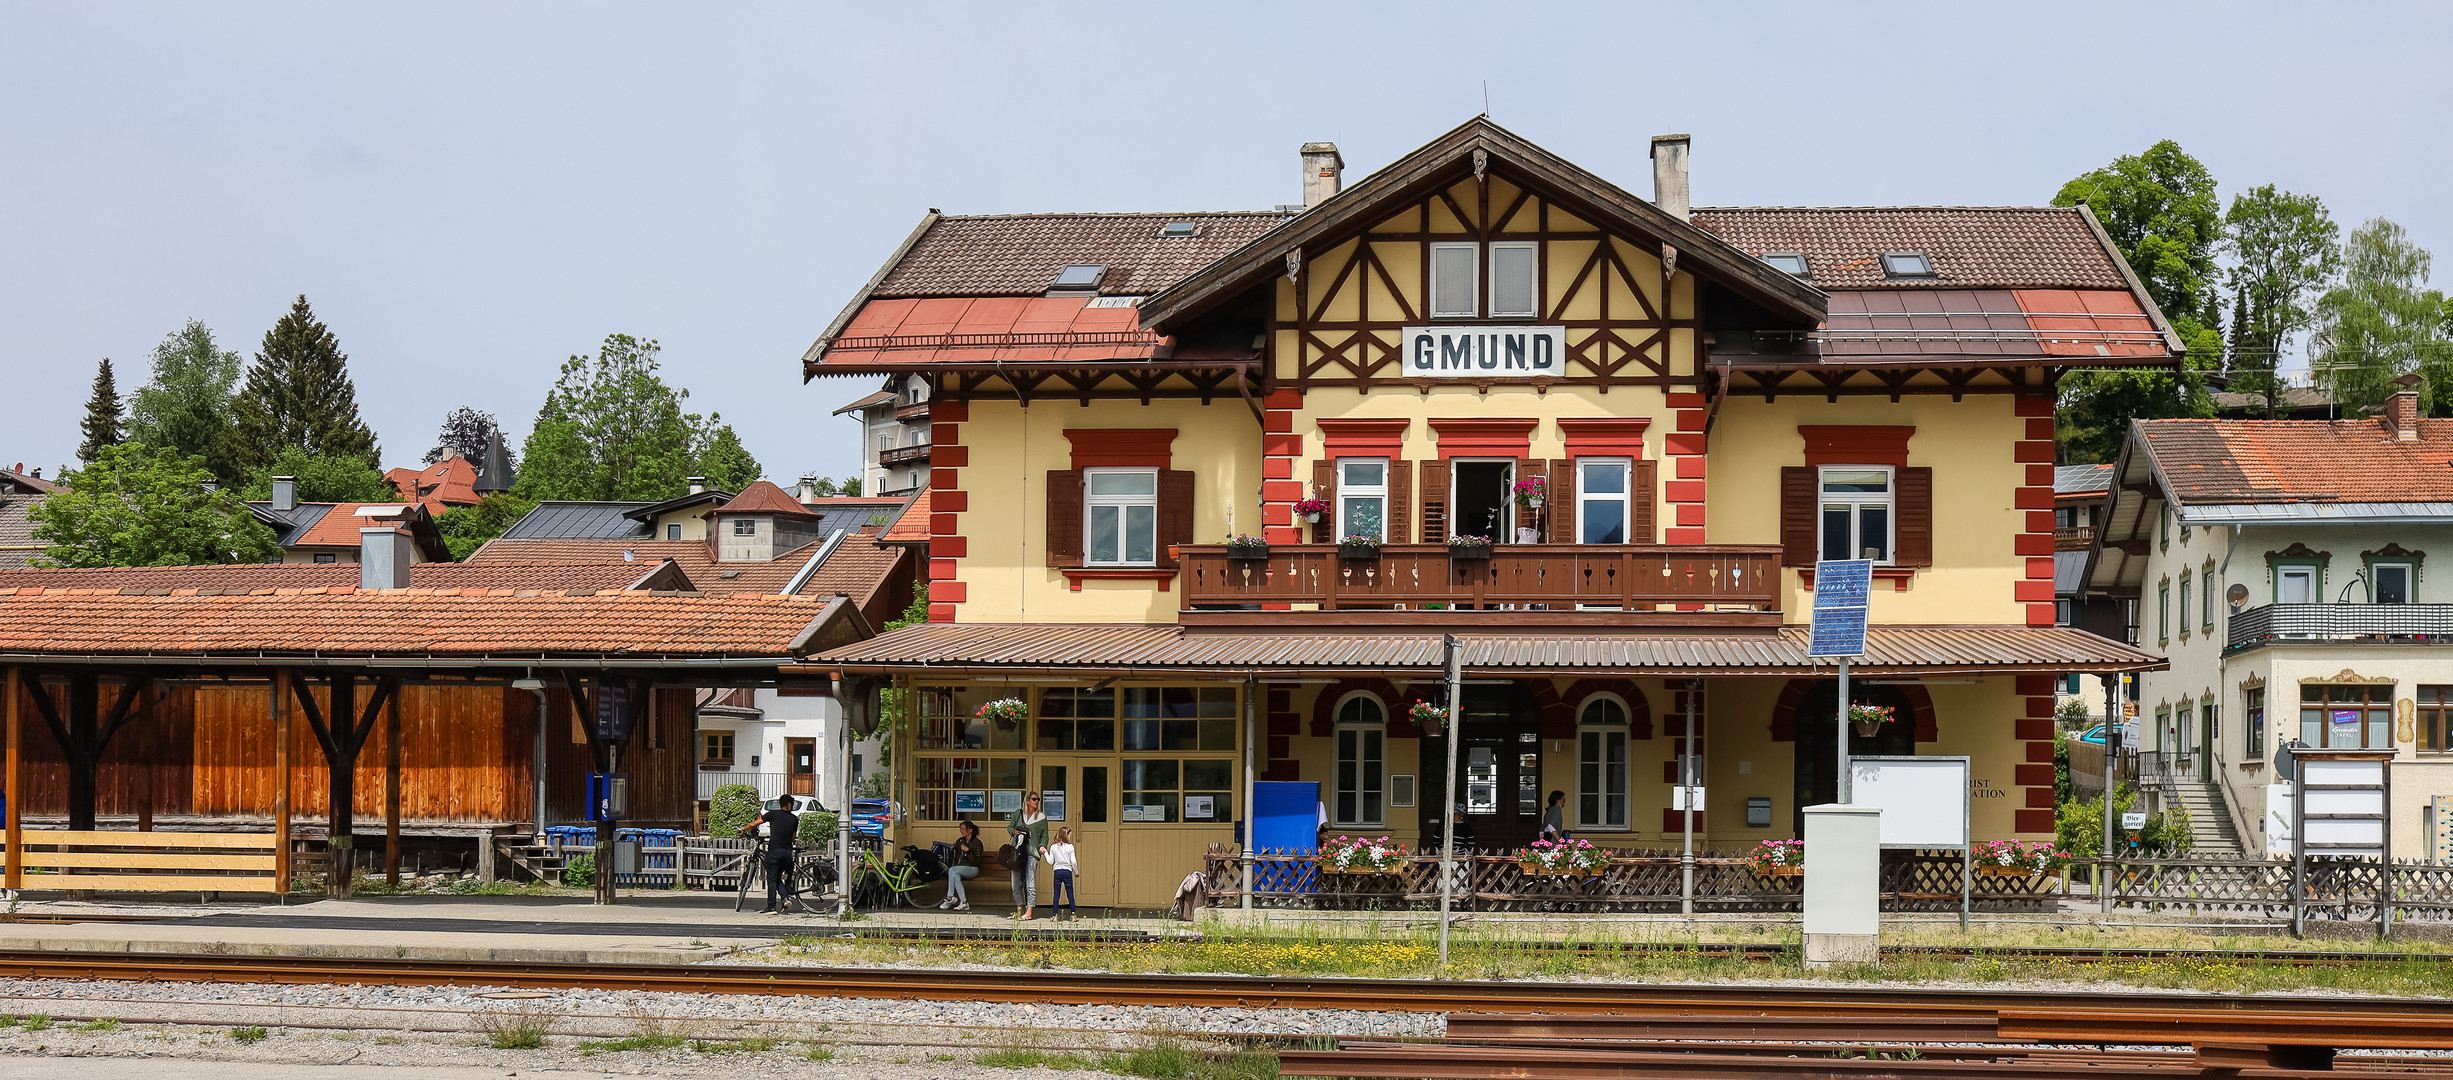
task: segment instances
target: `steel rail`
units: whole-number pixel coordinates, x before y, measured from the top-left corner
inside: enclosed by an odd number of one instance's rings
[[[2006,1010],[2068,1009],[2069,993],[1844,986],[1817,987],[1363,979],[1359,978],[1150,975],[1065,972],[941,970],[918,968],[508,962],[463,960],[378,959],[0,950],[0,977],[126,981],[402,985],[461,985],[1065,1004],[1153,1005],[1408,1012],[1629,1013],[1735,1016],[1992,1017]],[[2096,994],[2089,1001],[2105,1010],[2238,1014],[2306,1013],[2308,1003],[2276,998],[2143,992]],[[2345,998],[2328,999],[2325,1014],[2347,1025],[2368,1017],[2422,1018],[2453,1026],[2453,1000]]]
[[[1629,1077],[1660,1077],[1681,1080],[1849,1080],[1881,1078],[2053,1077],[2082,1075],[2097,1080],[2161,1080],[2208,1075],[2191,1055],[2173,1054],[2169,1064],[2149,1063],[2128,1055],[2046,1063],[2018,1058],[1994,1061],[1843,1057],[1841,1047],[1828,1047],[1829,1057],[1794,1057],[1744,1053],[1606,1052],[1512,1048],[1376,1047],[1364,1052],[1281,1050],[1278,1057],[1281,1075],[1430,1080],[1606,1080]],[[2397,1072],[2396,1076],[2443,1077],[2451,1072]]]

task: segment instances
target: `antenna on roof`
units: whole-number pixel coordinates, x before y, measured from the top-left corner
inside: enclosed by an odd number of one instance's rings
[[[1488,81],[1486,78],[1482,83],[1484,102],[1484,108],[1482,112],[1482,116],[1487,119],[1490,115],[1491,111],[1488,85]]]

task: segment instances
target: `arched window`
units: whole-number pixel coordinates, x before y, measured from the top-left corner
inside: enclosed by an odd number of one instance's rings
[[[1630,781],[1628,759],[1629,712],[1624,702],[1613,695],[1599,694],[1587,699],[1579,711],[1577,791],[1577,827],[1587,829],[1621,830],[1629,828]]]
[[[1336,758],[1334,792],[1331,810],[1333,824],[1347,826],[1382,826],[1384,819],[1386,713],[1383,704],[1372,694],[1357,691],[1340,702],[1335,713]]]

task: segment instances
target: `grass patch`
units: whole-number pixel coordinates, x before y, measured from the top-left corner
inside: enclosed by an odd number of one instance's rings
[[[576,1048],[580,1053],[587,1054],[662,1049],[683,1045],[684,1039],[671,1036],[634,1035],[620,1039],[579,1043]]]
[[[266,1028],[258,1026],[232,1028],[229,1032],[230,1036],[239,1043],[251,1045],[265,1040],[268,1036],[268,1032]]]
[[[555,1017],[545,999],[518,999],[487,1005],[474,1014],[473,1023],[493,1049],[542,1049]]]
[[[103,1018],[72,1026],[71,1030],[86,1032],[107,1032],[117,1030],[121,1027],[121,1022],[115,1019]]]
[[[1042,1068],[1057,1071],[1074,1071],[1095,1068],[1095,1062],[1086,1055],[1068,1052],[1054,1052],[1028,1047],[1003,1049],[980,1055],[974,1059],[975,1063],[984,1066],[1002,1068]]]
[[[689,1043],[692,1050],[704,1054],[743,1052],[761,1052],[774,1049],[777,1041],[768,1037],[751,1037],[735,1040],[724,1041],[694,1040]]]
[[[836,1056],[836,1051],[831,1045],[821,1044],[816,1044],[809,1047],[802,1055],[805,1059],[815,1062],[824,1062],[834,1060]]]
[[[46,1014],[28,1015],[17,1023],[25,1031],[30,1033],[46,1030],[52,1026],[52,1019]]]

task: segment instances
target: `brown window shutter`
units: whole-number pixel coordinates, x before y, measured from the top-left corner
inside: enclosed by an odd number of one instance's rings
[[[1630,482],[1628,543],[1636,544],[1655,544],[1659,535],[1657,524],[1657,461],[1646,459],[1632,462]]]
[[[1084,559],[1082,473],[1078,470],[1051,470],[1046,475],[1046,565],[1057,567],[1079,567]]]
[[[1516,520],[1519,527],[1530,526],[1538,530],[1536,535],[1544,540],[1553,539],[1544,524],[1550,517],[1555,501],[1551,496],[1550,486],[1546,484],[1544,506],[1537,510],[1517,505]],[[1515,482],[1537,475],[1549,481],[1549,463],[1543,459],[1519,458],[1514,475]],[[1514,542],[1513,535],[1493,538],[1498,543]],[[1512,484],[1508,497],[1514,500]]]
[[[1931,467],[1904,467],[1897,470],[1897,508],[1895,566],[1928,567],[1933,565],[1933,517],[1932,472]]]
[[[1411,464],[1403,460],[1393,460],[1390,464],[1388,476],[1389,501],[1385,524],[1385,541],[1390,544],[1406,544],[1411,542],[1411,482],[1413,474]]]
[[[1329,509],[1323,513],[1321,521],[1313,525],[1313,543],[1334,543],[1336,538],[1337,516],[1335,485],[1335,464],[1332,460],[1322,459],[1313,464],[1313,492],[1307,497],[1321,499],[1329,504]]]
[[[1549,500],[1553,509],[1550,516],[1555,531],[1546,539],[1554,543],[1576,543],[1579,539],[1578,533],[1576,492],[1578,477],[1573,459],[1554,459],[1549,466],[1550,485]]]
[[[1195,473],[1187,470],[1161,470],[1158,475],[1156,515],[1156,547],[1157,565],[1162,568],[1174,569],[1178,562],[1169,552],[1170,546],[1194,543]]]
[[[1427,460],[1418,463],[1422,524],[1420,542],[1427,544],[1444,544],[1448,537],[1447,511],[1448,507],[1449,465],[1445,460]]]
[[[1817,469],[1809,465],[1781,468],[1781,538],[1784,566],[1811,567],[1818,557]]]

